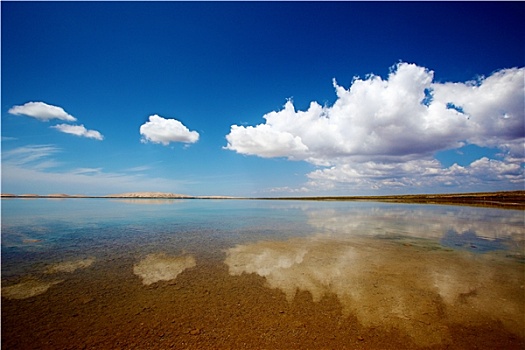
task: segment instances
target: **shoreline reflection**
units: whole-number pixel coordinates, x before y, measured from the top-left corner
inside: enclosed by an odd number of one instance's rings
[[[452,231],[460,235],[469,234],[462,237],[484,242],[483,247],[487,250],[505,249],[518,251],[522,254],[525,247],[525,219],[522,211],[508,211],[480,208],[447,207],[394,205],[390,206],[371,206],[321,210],[304,209],[308,217],[308,223],[319,232],[331,233],[339,235],[344,234],[353,236],[376,237],[407,237],[439,240],[447,239]]]

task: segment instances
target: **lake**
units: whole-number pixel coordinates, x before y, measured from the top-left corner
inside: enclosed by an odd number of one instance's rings
[[[525,224],[523,211],[473,207],[333,201],[158,199],[41,199],[2,199],[2,346],[7,349],[318,349],[467,349],[525,349]]]

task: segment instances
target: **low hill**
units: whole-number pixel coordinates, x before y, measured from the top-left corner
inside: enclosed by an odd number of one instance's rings
[[[193,196],[191,196],[183,194],[179,194],[159,192],[128,192],[130,193],[113,194],[107,195],[103,197],[112,198],[196,198]]]

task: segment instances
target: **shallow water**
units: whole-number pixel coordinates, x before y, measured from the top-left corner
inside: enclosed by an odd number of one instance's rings
[[[350,202],[219,200],[2,199],[2,345],[6,348],[28,349],[107,348],[299,348],[397,349],[402,348],[523,348],[525,344],[525,227],[523,211],[468,207]]]

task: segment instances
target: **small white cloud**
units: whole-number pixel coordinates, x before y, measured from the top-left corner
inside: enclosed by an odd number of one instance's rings
[[[305,193],[310,192],[310,189],[306,187],[295,188],[291,188],[287,186],[283,187],[277,187],[269,189],[269,192],[272,193]]]
[[[179,121],[175,119],[166,119],[158,115],[153,115],[149,117],[149,121],[140,126],[140,133],[142,136],[141,142],[146,143],[146,142],[159,143],[167,145],[171,142],[196,143],[199,138],[199,133],[195,131],[191,131]]]
[[[83,126],[85,125],[73,125],[63,124],[59,124],[54,126],[50,128],[54,128],[64,133],[72,134],[80,137],[84,137],[91,138],[99,140],[103,140],[103,135],[99,132],[95,130],[88,130]]]
[[[29,102],[19,106],[14,106],[8,110],[8,113],[15,115],[23,115],[27,116],[43,121],[48,121],[52,119],[57,119],[67,121],[76,121],[77,119],[71,115],[67,113],[64,109],[60,107],[47,104],[43,102]]]

